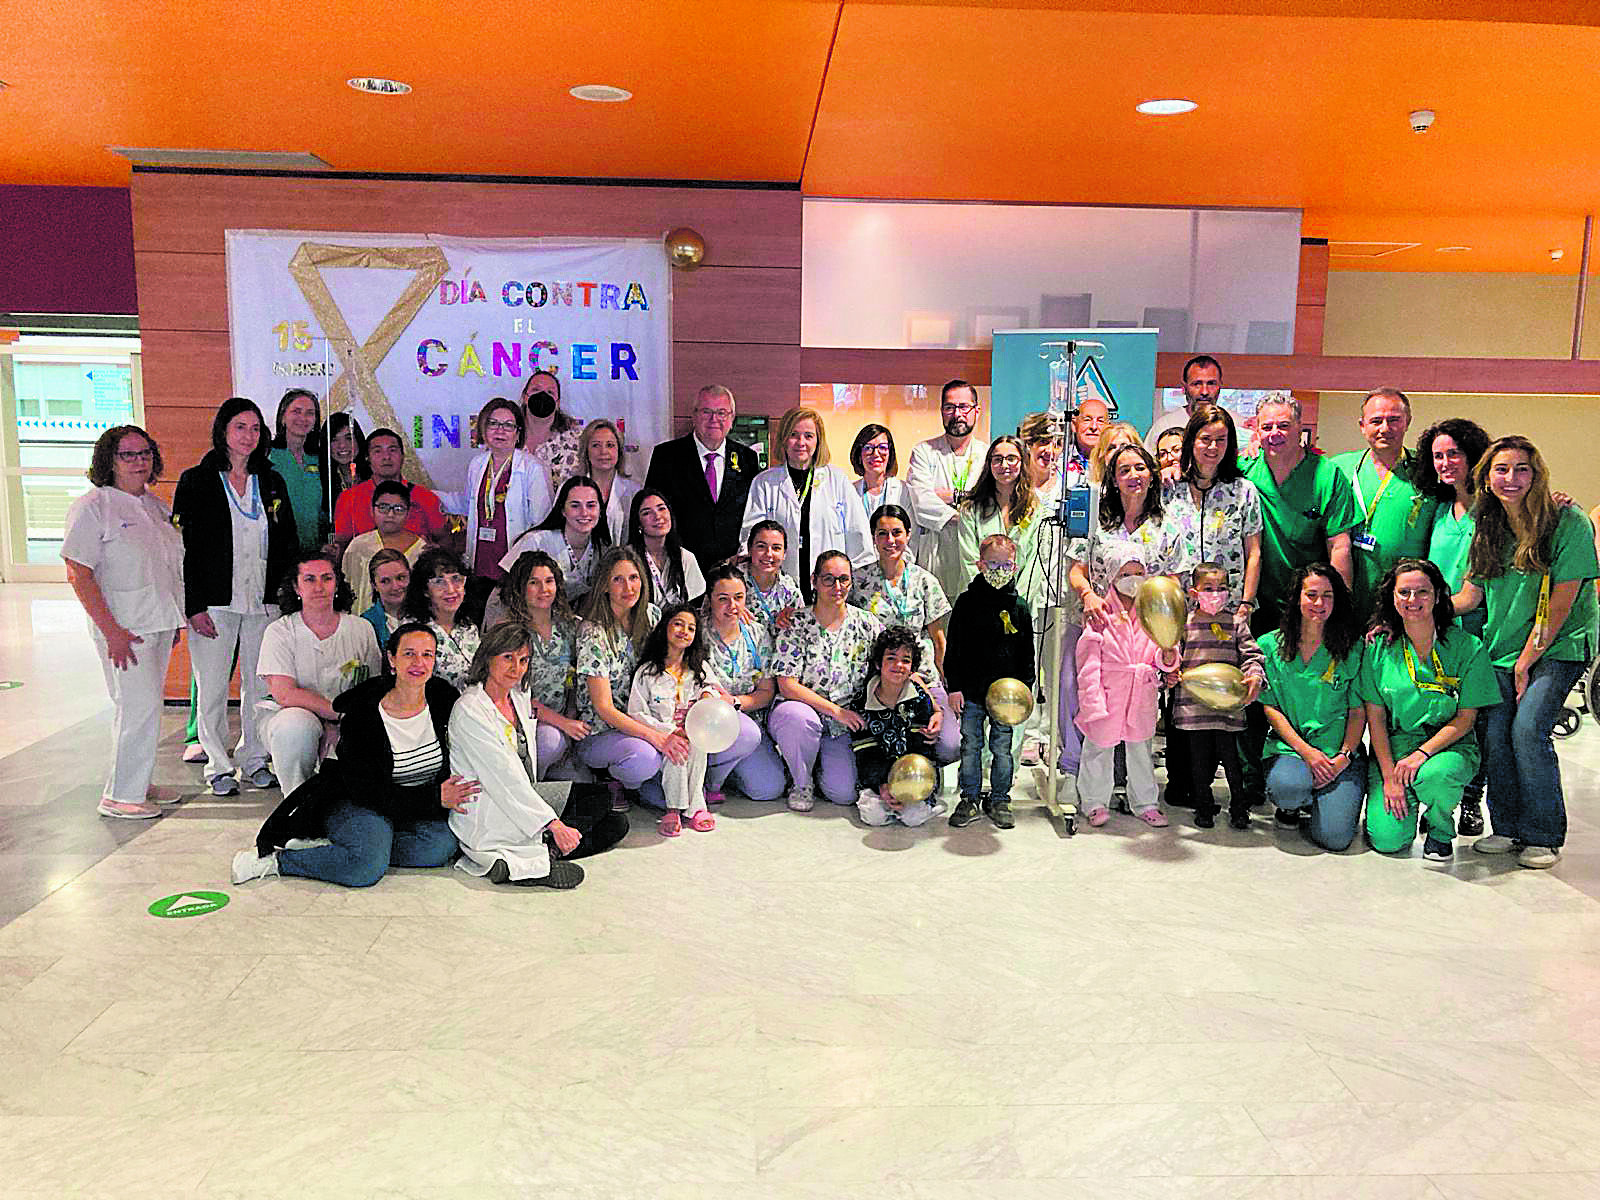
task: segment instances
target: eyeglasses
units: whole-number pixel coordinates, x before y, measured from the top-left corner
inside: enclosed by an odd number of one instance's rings
[[[885,457],[889,455],[890,451],[889,445],[874,443],[863,446],[860,453],[864,457]]]
[[[697,411],[698,415],[708,420],[725,421],[731,421],[734,415],[733,410],[729,409],[716,409],[702,408]]]
[[[1434,599],[1434,593],[1432,588],[1409,589],[1397,588],[1396,595],[1400,598],[1405,600]]]
[[[397,515],[402,516],[409,512],[409,506],[392,503],[378,503],[373,506],[376,512],[393,516]]]
[[[948,402],[941,405],[941,413],[947,413],[960,414],[964,413],[968,414],[975,413],[979,406],[974,402]]]
[[[150,448],[136,451],[116,451],[115,456],[119,461],[130,463],[147,460],[153,461],[154,451]]]
[[[850,586],[853,581],[851,574],[843,575],[820,575],[817,580],[819,586],[837,588]]]
[[[485,427],[487,431],[491,431],[514,432],[517,428],[517,422],[509,420],[494,420],[492,419],[485,422]]]
[[[463,586],[466,581],[463,575],[455,573],[432,576],[426,583],[431,588],[446,588]]]

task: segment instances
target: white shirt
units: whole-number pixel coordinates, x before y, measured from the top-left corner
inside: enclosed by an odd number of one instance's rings
[[[528,531],[518,542],[511,545],[499,564],[503,570],[509,571],[523,554],[536,550],[543,550],[557,562],[563,573],[566,594],[569,600],[577,599],[590,589],[602,550],[592,535],[582,555],[574,555],[562,529],[536,529]]]
[[[825,550],[839,550],[845,554],[858,567],[876,559],[860,498],[843,472],[834,466],[816,467],[811,485],[809,547],[813,559]],[[788,467],[784,465],[763,470],[751,484],[741,528],[740,545],[747,544],[751,529],[761,520],[774,519],[788,531],[784,570],[792,578],[810,577],[810,565],[802,567],[799,558],[801,540],[799,526],[803,505],[791,481]]]
[[[713,467],[717,484],[716,495],[720,497],[723,478],[725,473],[727,444],[726,439],[719,448],[713,450],[700,441],[697,435],[691,435],[695,446],[701,475],[704,476],[707,456],[713,455]]]
[[[547,788],[564,796],[570,785],[534,785],[520,755],[514,730],[480,684],[467,688],[452,710],[449,725],[451,770],[479,782],[481,791],[465,811],[451,811],[447,819],[464,852],[456,866],[474,876],[484,876],[497,859],[507,862],[511,878],[541,878],[550,872],[550,856],[542,834],[558,814],[540,790]],[[509,696],[525,735],[530,763],[537,771],[535,741],[537,728],[527,693],[514,689]]]
[[[1156,452],[1156,447],[1161,435],[1169,430],[1175,429],[1182,433],[1186,428],[1191,416],[1186,407],[1166,411],[1156,418],[1144,439],[1144,447],[1154,456]]]
[[[265,573],[268,537],[268,522],[259,487],[259,476],[250,473],[246,495],[240,498],[223,473],[222,485],[229,507],[232,529],[232,579],[229,605],[219,607],[238,614],[260,614],[266,612],[265,589]]]
[[[328,638],[319,638],[307,625],[298,611],[271,622],[263,634],[257,669],[259,677],[288,676],[299,687],[319,694],[329,701],[384,668],[372,625],[362,618],[340,613],[338,626]],[[269,698],[260,705],[263,711],[276,711],[278,704]]]
[[[115,621],[130,632],[140,634],[176,629],[186,624],[183,614],[182,540],[171,522],[171,511],[159,498],[147,491],[136,497],[110,485],[91,489],[73,501],[67,512],[61,557],[90,569]]]

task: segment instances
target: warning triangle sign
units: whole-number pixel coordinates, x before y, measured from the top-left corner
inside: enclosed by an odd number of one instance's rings
[[[1078,371],[1076,394],[1076,405],[1080,406],[1088,400],[1098,399],[1106,406],[1111,417],[1115,418],[1118,414],[1118,406],[1113,393],[1095,359],[1086,357]]]

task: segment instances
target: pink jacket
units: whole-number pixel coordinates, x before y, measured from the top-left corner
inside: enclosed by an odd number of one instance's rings
[[[1105,748],[1125,741],[1140,742],[1152,738],[1156,729],[1160,670],[1158,666],[1165,652],[1169,668],[1176,657],[1160,648],[1145,631],[1130,608],[1101,633],[1085,625],[1076,647],[1079,704],[1075,722],[1086,738]]]

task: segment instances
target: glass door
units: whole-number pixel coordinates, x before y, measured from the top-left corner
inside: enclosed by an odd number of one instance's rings
[[[118,424],[143,423],[138,338],[77,336],[27,335],[0,347],[0,528],[0,570],[7,581],[44,581],[65,579],[59,554],[67,507],[90,486],[86,476],[93,446],[102,432]]]

